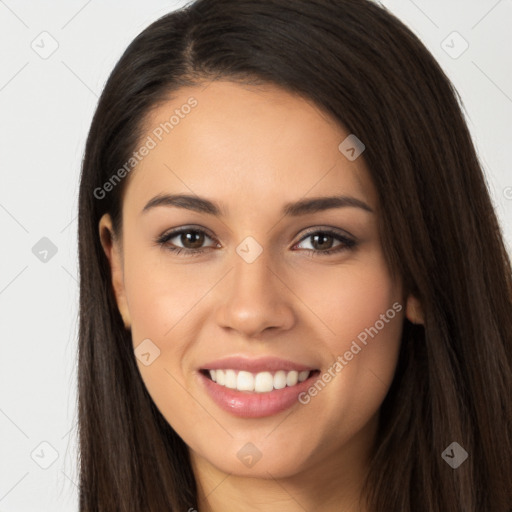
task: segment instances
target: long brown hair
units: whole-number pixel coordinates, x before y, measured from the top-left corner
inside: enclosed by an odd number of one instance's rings
[[[373,512],[508,512],[512,507],[512,275],[510,261],[479,162],[461,111],[461,100],[446,76],[419,39],[388,11],[367,0],[199,0],[154,22],[131,43],[111,74],[101,96],[87,139],[79,193],[80,321],[78,362],[80,498],[80,512],[184,511],[197,506],[197,491],[186,446],[153,404],[137,369],[130,332],[124,328],[111,287],[110,268],[99,241],[98,222],[106,211],[112,215],[116,235],[121,235],[122,198],[129,176],[103,195],[97,193],[128,160],[139,142],[147,113],[179,88],[220,78],[249,83],[268,82],[308,98],[366,144],[363,156],[378,194],[380,233],[389,268],[423,304],[425,326],[405,322],[396,375],[381,408],[378,439],[365,487],[368,509]],[[440,455],[455,440],[470,456],[455,470]]]

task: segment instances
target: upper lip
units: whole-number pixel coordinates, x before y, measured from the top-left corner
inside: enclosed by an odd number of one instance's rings
[[[254,358],[253,357],[229,356],[227,357],[208,362],[201,366],[201,369],[206,370],[226,369],[241,370],[256,373],[266,371],[272,372],[281,370],[288,371],[296,370],[299,371],[312,371],[317,368],[292,361],[270,356]]]

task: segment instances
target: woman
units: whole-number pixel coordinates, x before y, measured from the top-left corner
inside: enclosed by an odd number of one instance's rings
[[[132,42],[109,77],[92,123],[84,158],[79,201],[80,312],[79,368],[80,510],[139,511],[299,510],[504,512],[512,510],[512,290],[511,267],[481,169],[453,87],[421,42],[394,15],[366,0],[199,0],[154,22]]]

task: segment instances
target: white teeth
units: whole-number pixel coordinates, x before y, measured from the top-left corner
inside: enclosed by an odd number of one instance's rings
[[[308,371],[300,371],[298,375],[298,381],[301,382],[302,382],[308,378],[310,372]]]
[[[292,386],[298,383],[298,372],[296,371],[289,371],[286,377],[286,382],[287,386]]]
[[[237,384],[236,388],[241,391],[250,391],[254,390],[254,377],[252,373],[244,371],[239,371],[237,378]]]
[[[246,371],[238,371],[231,369],[222,370],[209,370],[210,378],[218,384],[232,389],[236,389],[240,391],[253,391],[261,393],[269,392],[275,389],[282,389],[287,386],[291,387],[307,379],[311,372],[307,370],[299,372],[294,370],[288,372],[281,370],[274,373],[266,371],[254,374]]]
[[[276,389],[282,389],[286,387],[286,373],[283,371],[279,371],[274,375],[274,379],[273,386]]]
[[[237,387],[237,376],[235,371],[233,370],[226,370],[225,373],[225,386],[232,389],[236,389]]]
[[[254,391],[259,392],[268,392],[272,391],[273,387],[274,380],[272,374],[269,372],[261,372],[256,374],[255,378],[254,387]]]

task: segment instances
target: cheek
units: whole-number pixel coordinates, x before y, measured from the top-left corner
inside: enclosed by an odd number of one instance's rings
[[[169,265],[169,258],[164,249],[138,250],[134,247],[131,253],[127,251],[127,257],[125,263],[125,286],[132,323],[132,333],[135,343],[139,340],[153,337],[160,340],[170,337],[177,341],[173,335],[173,330],[179,330],[182,326],[182,322],[211,287],[207,278],[198,266],[186,264],[178,265]]]
[[[335,273],[332,268],[316,273],[314,283],[310,281],[297,293],[306,298],[307,304],[317,315],[309,315],[315,325],[317,333],[323,333],[319,338],[330,355],[316,388],[308,390],[308,396],[303,397],[304,403],[308,402],[315,411],[315,415],[331,420],[335,431],[341,416],[347,428],[355,431],[377,411],[388,390],[394,375],[400,346],[404,313],[400,287],[393,282],[382,259],[376,256],[366,264],[359,262],[349,266],[340,266]]]
[[[380,253],[375,253],[372,257],[368,257],[363,260],[355,260],[346,265],[317,267],[309,279],[297,276],[294,280],[293,287],[294,291],[308,309],[309,313],[305,310],[304,315],[313,321],[312,326],[321,337],[323,343],[327,343],[333,356],[342,353],[350,348],[351,341],[360,336],[364,340],[366,329],[371,329],[378,322],[377,329],[383,338],[395,339],[399,337],[403,307],[400,287],[393,282]],[[381,320],[381,314],[386,318]]]
[[[205,421],[195,403],[183,385],[186,379],[182,369],[187,366],[188,349],[197,337],[190,330],[189,318],[193,318],[195,305],[208,290],[208,283],[198,277],[192,278],[192,266],[188,266],[184,272],[164,266],[160,261],[145,261],[134,254],[133,259],[125,261],[125,286],[129,304],[133,347],[137,356],[140,347],[145,347],[141,353],[150,352],[151,363],[146,365],[138,356],[137,363],[143,382],[155,405],[174,428],[183,431],[190,427],[190,423]]]

